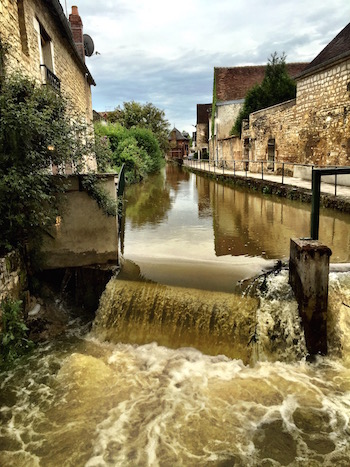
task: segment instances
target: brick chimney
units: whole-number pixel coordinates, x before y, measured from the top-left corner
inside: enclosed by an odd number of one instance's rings
[[[74,41],[78,51],[82,58],[85,63],[84,43],[83,38],[83,24],[80,16],[78,11],[78,7],[76,6],[72,6],[72,12],[69,16],[69,21]]]

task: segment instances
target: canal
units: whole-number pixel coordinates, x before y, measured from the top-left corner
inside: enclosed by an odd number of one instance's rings
[[[264,275],[258,286],[240,290],[241,281],[272,267],[277,259],[288,257],[289,237],[309,235],[309,206],[226,187],[168,165],[161,174],[140,185],[129,188],[126,193],[126,219],[122,229],[121,245],[123,264],[122,272],[107,285],[91,329],[72,316],[67,334],[52,342],[44,343],[28,358],[18,363],[13,370],[0,374],[0,465],[13,466],[214,466],[348,466],[350,457],[350,277],[348,273],[332,273],[330,279],[329,320],[329,355],[308,363],[296,305],[290,290],[286,271]],[[349,262],[349,217],[330,211],[322,211],[319,236],[333,251],[332,261]]]
[[[264,269],[269,268],[279,259],[288,259],[290,237],[308,237],[310,233],[310,205],[241,189],[234,189],[188,172],[174,165],[167,165],[165,171],[143,184],[130,187],[127,192],[126,223],[122,250],[124,258],[135,263],[144,277],[157,282],[212,290],[233,291],[238,281],[259,273]],[[333,253],[330,261],[337,263],[350,261],[350,215],[324,209],[320,218],[320,240],[330,247]]]

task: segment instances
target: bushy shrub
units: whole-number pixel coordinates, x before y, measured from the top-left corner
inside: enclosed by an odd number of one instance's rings
[[[0,363],[10,363],[31,349],[34,345],[28,338],[28,329],[23,319],[22,306],[22,302],[19,300],[13,300],[9,299],[2,302],[0,306],[2,314],[1,318],[2,320],[2,327],[0,335]]]
[[[39,241],[44,230],[52,226],[58,213],[58,200],[57,193],[65,188],[63,184],[57,185],[56,180],[50,174],[51,165],[63,166],[69,162],[79,170],[84,156],[87,152],[86,138],[82,138],[85,127],[78,123],[72,124],[72,114],[66,113],[67,101],[48,87],[39,86],[31,79],[18,73],[1,80],[0,89],[0,252],[5,252],[14,248],[23,247],[29,239]]]
[[[128,130],[117,123],[113,124],[108,122],[107,126],[98,122],[95,126],[95,132],[96,138],[108,138],[111,154],[109,164],[115,171],[119,171],[122,165],[125,164],[126,170],[126,179],[128,183],[136,182],[142,179],[148,174],[153,173],[160,169],[163,162],[163,158],[160,150],[158,141],[150,129],[135,127]]]

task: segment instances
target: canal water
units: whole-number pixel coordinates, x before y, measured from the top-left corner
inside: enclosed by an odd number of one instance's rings
[[[110,281],[104,293],[92,328],[72,318],[66,335],[53,342],[43,344],[11,371],[0,374],[0,466],[227,466],[348,466],[350,462],[350,277],[348,273],[331,273],[330,280],[328,336],[330,353],[312,363],[308,362],[296,305],[288,284],[287,271],[267,274],[247,287],[241,288],[241,281],[272,267],[277,259],[288,257],[289,237],[309,235],[309,207],[259,194],[228,188],[168,165],[160,176],[126,191],[126,221],[122,231],[123,269],[119,276]],[[333,250],[332,261],[349,262],[349,217],[324,210],[321,220],[321,239]]]

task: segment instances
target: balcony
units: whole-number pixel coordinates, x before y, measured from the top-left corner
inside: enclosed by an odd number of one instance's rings
[[[46,65],[42,64],[40,65],[42,74],[43,82],[46,85],[50,85],[56,92],[60,92],[60,80]]]

